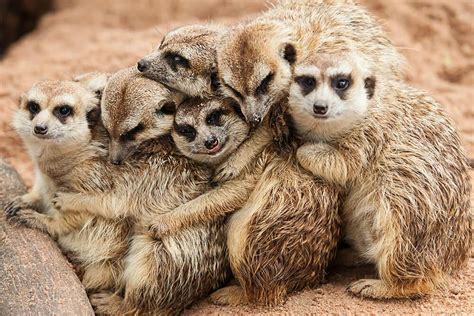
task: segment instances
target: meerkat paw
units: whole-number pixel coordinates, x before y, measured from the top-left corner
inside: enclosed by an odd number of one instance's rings
[[[91,304],[96,314],[103,315],[116,315],[120,309],[123,299],[117,295],[111,292],[100,292],[89,295],[89,299]]]
[[[242,305],[248,303],[245,293],[242,287],[237,285],[231,285],[233,286],[228,286],[220,289],[211,294],[209,299],[212,304],[216,305],[224,305],[235,306]]]
[[[4,211],[6,217],[9,218],[16,215],[21,209],[25,209],[30,207],[29,203],[21,196],[19,196],[13,200],[5,206]]]
[[[213,181],[219,183],[234,179],[236,177],[241,173],[242,169],[237,167],[238,166],[230,166],[225,163],[224,164],[220,166],[217,168],[213,177]]]
[[[347,288],[348,292],[352,294],[363,298],[380,299],[384,299],[393,298],[393,295],[391,295],[391,292],[386,283],[381,280],[377,279],[361,279],[350,284]]]
[[[52,201],[51,201],[54,208],[62,212],[71,210],[71,205],[74,200],[73,198],[75,194],[66,193],[62,192],[56,192],[53,197]]]
[[[166,215],[162,215],[157,218],[156,222],[149,226],[149,230],[154,238],[161,238],[165,236],[173,234],[180,230],[181,226],[177,221],[173,220],[171,216]]]
[[[16,223],[27,227],[34,228],[39,228],[38,225],[38,219],[37,221],[38,212],[32,209],[19,209],[19,210],[15,212],[16,213],[8,217],[9,222]]]

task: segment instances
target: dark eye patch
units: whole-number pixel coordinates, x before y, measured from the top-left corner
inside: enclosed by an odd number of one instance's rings
[[[301,88],[303,95],[306,95],[310,93],[316,88],[317,82],[315,78],[311,76],[307,76],[303,75],[305,76],[299,76],[295,78],[295,81]]]
[[[345,100],[347,91],[352,84],[352,79],[350,75],[337,75],[332,78],[331,84],[334,90],[339,97],[343,100]]]
[[[61,123],[65,123],[66,119],[74,114],[73,112],[73,108],[69,105],[65,104],[54,108],[53,113],[59,120]]]
[[[176,132],[180,135],[184,137],[190,142],[191,142],[195,139],[196,135],[196,129],[192,126],[188,124],[175,124],[174,128]]]
[[[269,84],[273,80],[274,76],[274,75],[271,71],[261,82],[259,86],[257,88],[255,92],[255,95],[258,96],[267,93]]]
[[[189,60],[177,53],[173,52],[167,52],[164,57],[168,64],[169,64],[173,71],[177,71],[178,66],[186,68],[189,68],[190,66]]]
[[[40,106],[36,101],[31,100],[27,102],[26,108],[29,112],[31,114],[31,118],[32,118],[41,111],[41,107]]]
[[[223,109],[218,109],[213,111],[206,117],[206,121],[207,125],[212,126],[220,126],[222,125],[221,118],[223,115],[228,114],[228,111],[226,111]]]
[[[120,135],[120,140],[123,141],[131,141],[135,140],[137,135],[144,130],[144,125],[141,123],[138,124],[138,125],[127,132]]]

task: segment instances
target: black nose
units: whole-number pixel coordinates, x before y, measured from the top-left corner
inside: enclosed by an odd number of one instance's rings
[[[47,126],[37,125],[34,128],[34,132],[37,134],[41,135],[45,135],[47,133],[48,129],[48,127]]]
[[[122,164],[122,160],[118,158],[114,158],[110,160],[112,164],[116,165],[120,165]]]
[[[138,61],[137,65],[137,69],[141,72],[144,72],[149,69],[150,65],[151,64],[147,61],[143,59],[139,61]]]
[[[259,126],[262,121],[262,117],[258,114],[254,114],[251,118],[250,123],[252,128],[255,128]]]
[[[213,135],[206,140],[204,144],[207,149],[211,149],[215,148],[218,144],[219,143],[217,138]]]
[[[314,104],[313,106],[313,110],[315,114],[319,115],[323,115],[327,113],[328,109],[328,106],[326,105]]]

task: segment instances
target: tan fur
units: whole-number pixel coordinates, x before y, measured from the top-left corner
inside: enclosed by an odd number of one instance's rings
[[[105,159],[84,164],[76,167],[88,171],[74,181],[74,194],[66,193],[59,194],[54,203],[64,212],[75,210],[85,211],[112,219],[123,218],[135,221],[134,232],[125,261],[121,281],[115,294],[101,292],[90,297],[98,313],[117,314],[131,313],[176,314],[193,302],[219,287],[227,280],[229,274],[223,218],[182,230],[175,234],[158,239],[154,239],[149,229],[164,214],[209,190],[210,170],[180,155],[175,149],[169,135],[173,120],[173,114],[162,112],[163,106],[168,103],[171,94],[166,88],[154,81],[144,78],[135,69],[125,69],[113,75],[105,88],[102,104],[103,120],[116,151],[111,150],[109,156],[128,151],[119,165],[109,164]],[[129,134],[138,124],[143,126],[135,133]]]
[[[85,288],[90,292],[99,290],[112,289],[121,274],[123,256],[125,252],[130,225],[125,221],[121,222],[94,217],[84,212],[76,212],[62,213],[51,207],[52,194],[59,189],[65,189],[60,185],[65,178],[74,179],[78,176],[74,169],[74,165],[103,156],[106,142],[100,126],[88,127],[92,122],[88,121],[92,112],[98,110],[98,99],[80,84],[69,81],[46,81],[37,84],[23,95],[13,125],[22,138],[36,166],[36,175],[35,184],[31,192],[17,199],[7,209],[16,208],[16,213],[10,215],[11,219],[33,228],[43,230],[56,239],[64,252],[69,254],[70,258],[76,265]],[[73,108],[73,113],[62,122],[57,116],[56,109],[66,103]],[[48,127],[48,132],[42,139],[34,136],[33,127],[38,124],[43,124]],[[42,108],[35,116],[28,112],[28,102],[34,100]],[[100,84],[93,89],[101,90]]]
[[[308,143],[299,148],[297,156],[302,166],[314,174],[344,187],[347,193],[344,204],[343,216],[346,238],[364,259],[376,264],[380,279],[375,280],[365,279],[351,284],[348,289],[353,294],[377,299],[411,297],[430,293],[438,287],[443,286],[450,275],[455,275],[467,260],[472,240],[472,212],[470,208],[470,192],[471,186],[465,157],[456,131],[440,105],[424,93],[395,80],[385,77],[375,68],[366,68],[370,63],[359,62],[355,55],[324,55],[315,51],[312,59],[305,60],[303,67],[296,66],[308,75],[318,76],[318,86],[309,94],[302,96],[297,83],[292,84],[290,98],[290,110],[297,129]],[[347,90],[342,100],[329,96],[328,83],[320,78],[326,76],[332,67],[340,67],[346,63],[354,82]],[[314,103],[328,102],[330,114],[324,119],[316,118],[311,112]],[[364,88],[364,81],[369,75],[376,79],[375,92],[373,96]],[[331,112],[335,108],[351,110],[357,109],[349,118],[344,115],[344,110]]]
[[[240,103],[242,110],[248,121],[258,125],[267,114],[272,105],[284,98],[291,82],[291,74],[295,59],[303,59],[315,49],[322,47],[335,48],[350,47],[369,57],[368,59],[373,65],[387,76],[399,77],[402,73],[402,59],[385,35],[378,23],[367,11],[350,1],[306,1],[282,1],[257,19],[238,25],[222,36],[217,56],[220,80],[223,92]],[[272,78],[265,89],[259,89],[270,74]]]
[[[184,94],[195,97],[209,97],[215,95],[218,89],[217,76],[216,49],[219,35],[226,31],[226,27],[215,24],[208,24],[206,25],[192,25],[181,27],[172,31],[165,35],[156,51],[140,60],[139,64],[146,65],[146,68],[140,70],[144,75]],[[174,63],[172,54],[177,55],[181,58],[185,59],[184,63]]]
[[[229,304],[252,303],[267,305],[281,304],[291,292],[300,290],[308,286],[317,286],[324,278],[326,266],[333,258],[340,235],[340,222],[338,212],[339,202],[337,189],[324,183],[315,181],[313,177],[299,167],[293,154],[282,157],[278,155],[270,137],[268,118],[264,125],[238,148],[230,159],[238,161],[242,158],[250,163],[231,180],[222,183],[215,189],[179,207],[174,211],[161,218],[161,233],[172,231],[178,228],[205,222],[240,208],[230,219],[227,239],[232,270],[240,285],[219,290],[211,296],[211,300],[218,304]],[[193,126],[202,133],[206,124],[203,113],[208,113],[217,101],[211,101],[198,104],[188,104],[178,110],[173,136],[179,149],[187,156],[203,161],[202,157],[193,153],[194,146],[176,131],[183,122],[193,122]],[[222,122],[226,129],[220,137],[238,135],[243,128],[242,124],[231,123],[237,119],[237,115],[222,117]],[[209,157],[203,160],[214,168],[213,160]],[[242,137],[230,141],[242,143]],[[197,134],[195,139],[200,139],[203,135]],[[215,160],[222,164],[221,156]],[[248,154],[255,155],[248,160]]]

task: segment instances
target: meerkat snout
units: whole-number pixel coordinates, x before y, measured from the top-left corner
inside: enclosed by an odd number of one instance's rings
[[[45,135],[47,133],[48,129],[49,128],[45,125],[35,125],[34,130],[35,134],[41,135]]]
[[[142,59],[138,61],[137,65],[137,69],[141,72],[146,72],[150,67],[150,62],[148,60]]]
[[[316,115],[320,116],[324,116],[328,111],[328,106],[327,104],[315,103],[313,106],[313,111]]]

